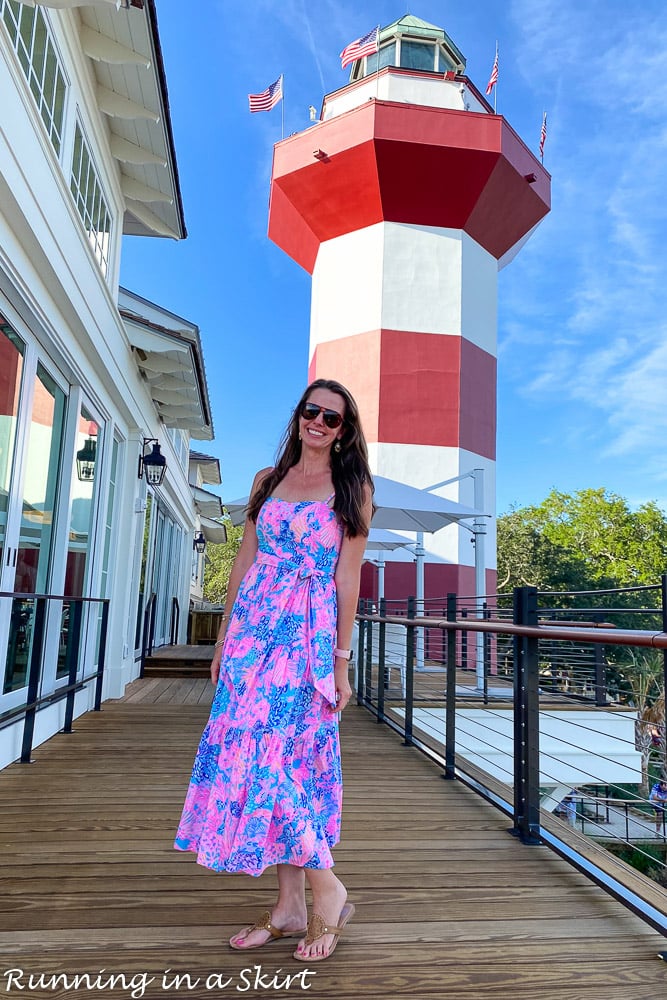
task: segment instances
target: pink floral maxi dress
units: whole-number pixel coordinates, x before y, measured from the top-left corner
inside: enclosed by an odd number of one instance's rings
[[[334,575],[343,537],[342,528],[328,501],[288,502],[271,496],[262,507],[257,521],[258,553],[242,582],[231,614],[211,714],[199,745],[174,847],[196,853],[198,863],[215,870],[259,875],[268,866],[284,863],[313,868],[333,867],[331,848],[339,841],[342,788],[337,714],[330,709],[336,703],[333,671],[336,624],[336,599]]]

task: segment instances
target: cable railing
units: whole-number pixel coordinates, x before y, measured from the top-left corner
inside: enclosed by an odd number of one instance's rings
[[[612,700],[609,672],[621,655],[637,656],[667,651],[667,631],[661,627],[661,609],[640,609],[656,627],[641,629],[616,627],[605,612],[599,619],[587,609],[540,607],[535,588],[519,588],[513,593],[511,611],[486,608],[483,618],[452,595],[418,609],[414,597],[400,601],[360,602],[355,660],[357,701],[402,735],[406,746],[415,746],[442,766],[446,778],[462,780],[511,816],[513,833],[525,843],[546,843],[663,932],[667,932],[667,896],[658,886],[667,883],[667,833],[664,809],[649,799],[649,791],[667,767],[664,715],[644,711],[650,704],[632,704],[627,691]],[[483,641],[483,674],[479,668],[479,635]]]
[[[105,663],[109,608],[109,599],[2,592],[0,602],[7,601],[9,606],[9,637],[4,683],[4,693],[26,689],[25,701],[0,715],[0,730],[23,720],[20,763],[31,762],[36,720],[39,712],[65,700],[63,732],[71,735],[77,695],[89,684],[95,682],[93,710],[100,712]],[[54,689],[40,695],[48,643],[57,644]]]

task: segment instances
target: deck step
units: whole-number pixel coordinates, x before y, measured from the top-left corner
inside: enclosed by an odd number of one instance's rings
[[[209,677],[210,663],[213,655],[214,647],[207,645],[182,645],[161,647],[155,650],[152,655],[145,659],[143,675],[147,677]]]

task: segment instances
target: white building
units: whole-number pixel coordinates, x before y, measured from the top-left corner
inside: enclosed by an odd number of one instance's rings
[[[205,489],[204,485],[221,485],[221,477],[219,461],[214,457],[191,449],[189,459],[189,481],[194,495],[196,517],[195,530],[195,544],[193,552],[192,574],[190,592],[191,607],[200,608],[205,605],[203,589],[205,570],[205,544],[221,544],[227,541],[226,527],[217,521],[222,515],[222,504],[219,496]]]
[[[87,4],[71,0],[44,0],[39,4],[0,0],[0,485],[0,649],[5,650],[0,693],[0,767],[20,756],[23,725],[19,709],[32,699],[43,699],[35,719],[35,746],[62,727],[66,703],[58,694],[73,676],[80,680],[97,671],[104,600],[109,601],[103,697],[117,697],[139,672],[146,627],[155,645],[186,639],[195,529],[201,527],[189,475],[189,437],[210,441],[213,431],[199,333],[194,325],[118,286],[122,235],[186,237],[153,0],[99,0]],[[167,464],[162,485],[148,486],[140,458],[151,455],[156,441]],[[74,716],[92,707],[95,684],[87,683],[76,690]],[[62,595],[91,602],[57,600]]]

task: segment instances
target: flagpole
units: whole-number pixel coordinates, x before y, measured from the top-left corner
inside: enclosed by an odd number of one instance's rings
[[[498,113],[497,112],[497,96],[498,84],[496,79],[496,83],[494,87],[494,114]],[[498,66],[498,41],[497,39],[496,44],[495,65]]]
[[[379,32],[380,28],[378,24],[376,31],[377,57],[376,80],[376,102],[379,98],[379,68],[380,70],[379,61]]]
[[[284,141],[284,110],[285,106],[284,87],[284,77],[281,73],[281,84],[280,82],[282,99],[281,102],[281,137]]]

